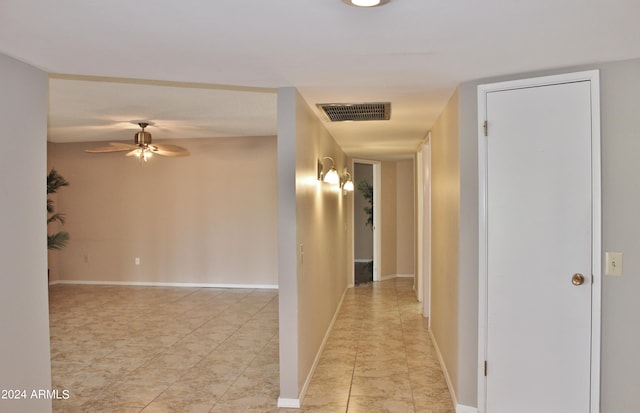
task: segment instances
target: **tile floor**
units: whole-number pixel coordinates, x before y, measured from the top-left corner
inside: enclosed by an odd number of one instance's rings
[[[56,413],[92,412],[135,413],[317,412],[327,413],[390,412],[455,413],[432,345],[428,337],[425,319],[421,317],[411,289],[412,280],[396,279],[349,289],[301,409],[277,409],[276,403],[279,392],[278,366],[278,314],[277,291],[267,290],[59,285],[50,287],[51,351],[53,388],[70,390],[69,400],[55,400],[53,406]]]

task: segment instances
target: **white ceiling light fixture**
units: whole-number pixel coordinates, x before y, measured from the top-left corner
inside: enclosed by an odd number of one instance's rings
[[[389,2],[391,0],[343,0],[343,2],[349,5],[357,7],[362,7],[366,8],[371,7],[375,7],[383,5]]]

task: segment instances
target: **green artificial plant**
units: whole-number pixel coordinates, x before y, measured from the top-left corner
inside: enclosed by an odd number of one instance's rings
[[[369,206],[365,206],[363,209],[367,214],[367,220],[366,225],[371,227],[372,231],[373,229],[373,185],[369,184],[366,180],[361,180],[358,185],[358,189],[362,194],[364,198],[368,201]]]
[[[366,225],[371,227],[372,231],[374,227],[373,208],[374,199],[373,198],[373,186],[365,180],[363,180],[358,183],[358,189],[369,205],[362,208],[367,215]],[[372,275],[373,273],[373,261],[371,261],[366,263],[363,267],[363,269]]]
[[[64,179],[55,169],[51,169],[47,176],[47,195],[55,193],[61,187],[68,186],[69,182]],[[59,231],[51,234],[47,234],[47,248],[53,250],[58,250],[65,247],[70,237],[68,232],[63,231]],[[51,199],[47,198],[47,214],[48,212],[47,224],[57,221],[62,224],[66,223],[64,214],[58,213],[55,212],[54,203]]]

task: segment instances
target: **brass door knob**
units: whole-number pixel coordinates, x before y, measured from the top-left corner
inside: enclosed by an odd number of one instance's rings
[[[583,284],[585,280],[585,278],[582,274],[578,273],[577,273],[573,275],[571,281],[574,286],[579,286]]]

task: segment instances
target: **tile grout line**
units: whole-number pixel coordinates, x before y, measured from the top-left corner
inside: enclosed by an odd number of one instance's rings
[[[400,307],[398,294],[397,283],[397,277],[394,281],[394,295],[396,307],[398,313],[398,317],[400,322],[400,326],[402,335],[403,349],[405,363],[407,370],[407,378],[408,378],[411,391],[411,400],[413,407],[414,413],[416,409],[415,403],[415,399],[413,393],[413,388],[411,384],[410,369],[408,360],[406,343],[405,332],[405,328]]]
[[[276,331],[266,342],[260,349],[256,354],[247,364],[225,391],[220,396],[213,405],[209,411],[210,413],[224,397],[233,387],[247,370],[253,361],[257,359],[265,348],[269,345],[275,336],[278,336],[278,331]],[[278,297],[276,296],[270,300],[257,312],[253,314],[251,318],[244,323],[224,340],[221,344],[225,342],[250,321],[253,320],[255,315],[259,313],[265,308],[274,300]],[[274,401],[277,407],[277,398]]]
[[[170,388],[175,384],[193,368],[202,362],[207,356],[211,354],[227,341],[245,325],[257,314],[269,305],[276,297],[274,297],[262,306],[256,313],[252,314],[251,318],[242,324],[231,333],[222,341],[214,347],[196,363],[188,369],[184,370],[177,380],[172,383],[145,406],[142,408],[141,412],[157,400]],[[227,305],[219,314],[209,319],[178,340],[176,344],[212,320],[219,317],[219,315],[227,312],[229,308],[241,301],[251,294],[252,291],[242,296],[232,304]],[[258,353],[248,364],[240,375],[238,375],[234,381],[225,392],[219,397],[221,398],[224,396],[247,368],[250,363],[260,354]],[[263,349],[267,346],[273,337],[273,335],[266,344],[261,348]],[[158,358],[164,351],[149,361],[149,362]],[[212,406],[212,410],[218,402],[217,400]],[[185,296],[186,297],[194,293],[195,291]]]
[[[359,326],[358,337],[356,347],[355,355],[353,363],[353,367],[350,381],[349,386],[349,390],[347,399],[347,403],[345,413],[348,413],[351,399],[351,395],[353,384],[353,380],[354,380],[360,346],[363,333],[364,318],[361,314],[359,317],[360,324]],[[356,303],[360,302],[359,301],[356,295]]]
[[[409,358],[407,350],[406,338],[405,333],[405,321],[400,310],[398,295],[397,290],[397,278],[394,284],[396,295],[396,303],[398,303],[398,310],[400,321],[403,340],[403,344],[406,366],[407,364],[407,375],[411,391],[411,396],[414,412],[417,412],[417,410],[414,392],[414,386],[413,381],[411,378],[411,369],[409,363]]]

